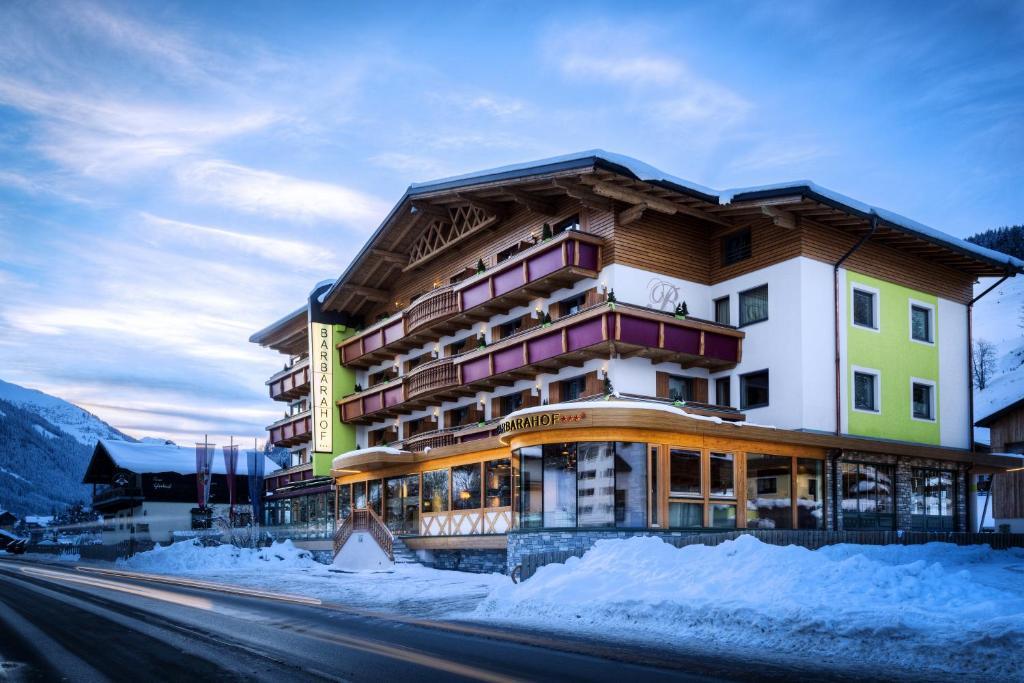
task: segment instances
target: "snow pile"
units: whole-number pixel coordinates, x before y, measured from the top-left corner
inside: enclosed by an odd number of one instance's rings
[[[287,570],[308,569],[318,565],[309,552],[295,547],[290,540],[274,543],[271,547],[255,549],[239,548],[232,545],[204,546],[199,541],[190,540],[174,543],[168,546],[157,546],[152,550],[118,561],[119,565],[130,569],[174,574],[187,573],[198,573],[221,570],[238,570],[253,569],[261,571],[268,569]]]
[[[654,537],[599,541],[584,557],[544,567],[523,584],[499,586],[477,608],[471,618],[505,620],[526,625],[624,637],[686,649],[721,649],[758,656],[797,657],[809,653],[853,665],[865,662],[893,667],[976,672],[986,670],[1004,676],[1024,674],[1024,661],[1004,655],[1024,645],[1024,573],[1024,551],[996,552],[984,547],[962,548],[946,544],[909,547],[835,546],[818,551],[768,545],[749,535],[714,547],[698,545],[678,549]],[[975,571],[993,574],[977,581]]]
[[[394,564],[388,557],[369,533],[357,532],[351,536],[334,559],[333,566],[337,569],[345,571],[379,571],[392,569]]]

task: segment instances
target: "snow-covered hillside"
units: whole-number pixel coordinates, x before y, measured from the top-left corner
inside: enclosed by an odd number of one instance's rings
[[[1024,276],[1018,276],[1007,280],[980,300],[974,307],[974,339],[990,341],[996,348],[996,369],[985,390],[981,391],[975,390],[975,420],[980,419],[1019,399],[1024,397],[1024,330],[1021,326],[1024,301]],[[983,278],[975,288],[976,296],[996,282],[994,278]],[[988,429],[977,428],[975,439],[983,443],[989,443]]]
[[[132,439],[91,413],[65,400],[34,390],[0,380],[0,400],[6,401],[38,415],[55,427],[67,433],[78,442],[91,447],[100,439],[126,440],[131,441]]]

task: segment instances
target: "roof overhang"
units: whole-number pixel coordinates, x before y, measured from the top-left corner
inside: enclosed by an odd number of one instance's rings
[[[249,341],[264,347],[273,349],[285,354],[292,355],[308,350],[308,318],[307,307],[303,306],[268,326],[250,336]]]
[[[1021,398],[983,417],[975,422],[975,426],[980,427],[987,428],[1003,417],[1018,409],[1024,412],[1024,398]]]

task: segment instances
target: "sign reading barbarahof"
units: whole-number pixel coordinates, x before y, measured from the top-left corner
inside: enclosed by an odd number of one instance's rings
[[[332,329],[330,324],[312,322],[310,332],[310,353],[312,373],[313,403],[313,451],[332,453],[333,441],[332,429],[333,425],[333,401]]]
[[[549,427],[556,428],[564,425],[581,422],[586,416],[586,412],[572,413],[561,413],[541,412],[513,418],[499,423],[496,433],[500,434],[527,429],[542,427]]]

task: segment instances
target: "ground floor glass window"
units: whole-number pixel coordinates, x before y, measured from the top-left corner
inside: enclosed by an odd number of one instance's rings
[[[913,530],[926,531],[951,531],[955,529],[955,513],[956,505],[955,486],[956,476],[954,471],[925,468],[914,468],[912,472],[911,487],[911,525]]]
[[[841,463],[843,529],[870,529],[891,530],[895,528],[895,467],[891,465],[849,462]]]
[[[792,529],[791,470],[792,458],[784,456],[753,454],[747,454],[746,462],[747,476],[747,501],[746,506],[747,528],[762,529]]]

